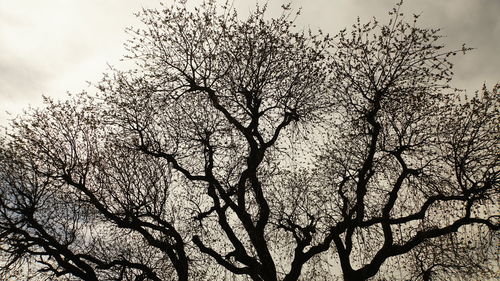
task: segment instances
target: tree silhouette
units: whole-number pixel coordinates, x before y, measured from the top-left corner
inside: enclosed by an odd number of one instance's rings
[[[492,260],[498,223],[497,210],[499,170],[499,89],[484,90],[464,102],[448,84],[453,75],[448,57],[457,54],[439,45],[440,31],[416,27],[416,21],[406,24],[397,5],[388,24],[357,22],[349,33],[346,29],[334,37],[294,29],[296,15],[286,5],[278,18],[266,19],[264,7],[259,7],[242,21],[233,9],[208,1],[192,12],[182,5],[161,10],[145,10],[139,15],[144,24],[128,43],[129,57],[137,66],[129,71],[114,70],[99,83],[97,97],[85,92],[61,103],[47,99],[45,108],[30,110],[13,122],[0,151],[0,234],[3,271],[14,276],[92,280],[331,280],[340,267],[344,280],[366,280],[372,277],[427,279],[440,274],[474,276],[477,272],[485,276],[493,271],[486,263]],[[480,259],[462,259],[472,250]]]

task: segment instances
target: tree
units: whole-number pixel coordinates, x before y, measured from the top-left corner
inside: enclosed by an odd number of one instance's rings
[[[499,219],[494,216],[498,194],[499,164],[498,155],[499,87],[462,102],[449,86],[452,65],[446,59],[457,51],[442,51],[437,30],[424,29],[403,21],[398,9],[393,10],[391,22],[384,26],[375,21],[355,24],[350,34],[343,30],[334,39],[327,35],[293,31],[295,16],[286,5],[280,18],[266,20],[264,7],[259,7],[245,20],[240,20],[235,11],[210,1],[191,12],[185,7],[169,7],[162,11],[146,10],[140,15],[144,25],[128,43],[129,58],[138,64],[132,71],[114,71],[100,82],[98,97],[83,93],[62,103],[47,99],[45,108],[32,110],[13,122],[0,152],[0,238],[4,272],[51,278],[93,280],[292,280],[330,280],[335,270],[332,261],[338,259],[344,280],[365,280],[372,277],[394,276],[390,268],[398,268],[401,276],[425,279],[447,269],[446,274],[473,274],[472,267],[488,274],[488,267],[477,261],[467,264],[453,259],[473,249],[490,261]]]
[[[331,239],[335,245],[346,280],[362,280],[375,275],[389,258],[408,253],[427,240],[459,233],[470,225],[498,230],[498,222],[494,215],[498,196],[499,163],[498,152],[498,87],[491,94],[484,90],[482,94],[461,105],[456,99],[456,93],[446,93],[452,76],[451,64],[447,59],[458,51],[440,51],[444,47],[437,43],[440,37],[439,30],[419,29],[414,23],[403,23],[398,7],[391,12],[392,18],[388,25],[380,26],[375,20],[366,24],[357,23],[350,35],[343,30],[338,36],[338,49],[334,56],[333,90],[336,94],[336,124],[332,127],[333,135],[323,157],[325,180],[319,184],[329,184],[338,192],[334,203],[338,206]],[[359,261],[352,262],[357,255]]]

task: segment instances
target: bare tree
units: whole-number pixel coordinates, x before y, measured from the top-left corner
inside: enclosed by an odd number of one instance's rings
[[[333,90],[336,103],[335,118],[330,140],[320,161],[324,179],[319,183],[331,187],[337,193],[332,199],[337,207],[333,217],[335,222],[325,243],[334,242],[345,280],[364,280],[375,275],[389,258],[406,254],[431,240],[442,248],[463,244],[459,239],[453,239],[452,235],[462,233],[465,227],[473,225],[478,233],[489,230],[498,230],[498,185],[499,175],[498,86],[491,92],[486,91],[466,102],[460,103],[456,93],[450,91],[448,82],[452,79],[451,64],[447,59],[459,51],[442,51],[443,46],[439,45],[439,30],[422,29],[416,26],[417,15],[413,23],[404,23],[398,6],[391,12],[392,18],[386,26],[374,20],[366,24],[356,23],[351,32],[342,31],[338,36],[338,48],[334,56]],[[436,239],[445,236],[454,241],[451,245]]]
[[[187,259],[181,237],[171,225],[175,219],[175,205],[169,196],[174,193],[170,188],[170,167],[166,164],[133,151],[125,151],[108,143],[98,116],[86,96],[71,101],[59,103],[47,100],[47,108],[31,112],[31,116],[15,122],[16,134],[2,152],[2,183],[0,227],[5,246],[2,250],[8,254],[5,269],[11,269],[24,259],[33,259],[38,265],[34,271],[51,273],[56,276],[70,275],[85,280],[166,280],[178,275],[181,280],[187,279]],[[166,265],[164,259],[172,256],[172,263]]]
[[[193,12],[182,6],[141,12],[144,28],[131,31],[134,37],[129,41],[129,58],[138,65],[133,71],[114,71],[101,81],[97,98],[84,93],[66,102],[46,101],[46,109],[32,110],[14,122],[0,152],[0,237],[4,271],[50,278],[93,280],[332,280],[338,260],[344,280],[366,280],[373,277],[398,277],[390,271],[397,267],[401,278],[428,279],[441,273],[473,276],[479,268],[486,274],[489,267],[475,259],[464,263],[465,251],[474,251],[490,262],[497,228],[499,163],[499,101],[498,87],[463,102],[449,86],[452,65],[446,59],[458,51],[443,51],[438,30],[424,29],[403,21],[398,9],[393,10],[390,23],[356,23],[350,33],[343,31],[334,37],[294,29],[295,14],[285,5],[281,16],[270,20],[265,17],[265,7],[257,7],[246,20],[240,20],[233,9],[209,1]]]

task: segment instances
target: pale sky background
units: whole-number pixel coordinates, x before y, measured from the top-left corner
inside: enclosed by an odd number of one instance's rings
[[[8,119],[18,114],[29,105],[35,106],[40,105],[42,95],[60,98],[64,98],[67,92],[78,92],[89,88],[86,81],[96,82],[108,68],[107,64],[116,65],[125,52],[123,42],[128,38],[124,30],[128,26],[138,25],[138,21],[133,14],[143,7],[158,7],[159,0],[0,0],[0,124],[6,124]],[[464,56],[457,56],[453,86],[473,92],[485,83],[490,88],[500,80],[500,0],[406,0],[403,9],[409,19],[413,13],[420,14],[420,26],[442,28],[448,48],[461,48],[463,42],[477,49]],[[320,28],[326,32],[335,34],[341,29],[354,23],[358,15],[365,21],[374,16],[383,21],[388,18],[387,13],[397,0],[319,0],[299,1],[291,1],[295,8],[302,7],[302,14],[297,24],[314,29]],[[234,0],[234,5],[242,16],[254,6],[255,0]],[[281,4],[290,1],[268,0],[271,13],[278,11]],[[198,5],[200,0],[187,0],[188,5]],[[173,1],[163,1],[168,5]]]

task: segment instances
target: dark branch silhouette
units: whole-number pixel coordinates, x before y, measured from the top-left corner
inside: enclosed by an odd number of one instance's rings
[[[98,85],[98,95],[84,93],[60,102],[47,99],[44,108],[29,110],[11,124],[0,150],[0,263],[2,272],[20,278],[102,280],[331,280],[340,268],[343,280],[367,280],[371,278],[398,280],[435,280],[445,276],[488,277],[494,273],[495,246],[498,236],[500,94],[497,86],[490,91],[485,88],[465,101],[449,84],[453,74],[449,57],[457,54],[440,45],[440,30],[421,28],[415,22],[405,22],[398,3],[386,25],[375,21],[357,24],[333,37],[309,31],[297,31],[293,24],[297,15],[284,5],[282,15],[268,20],[265,7],[258,7],[243,21],[233,9],[209,1],[193,11],[181,5],[139,13],[144,28],[131,30],[128,59],[136,63],[136,68],[126,71],[111,70]]]

